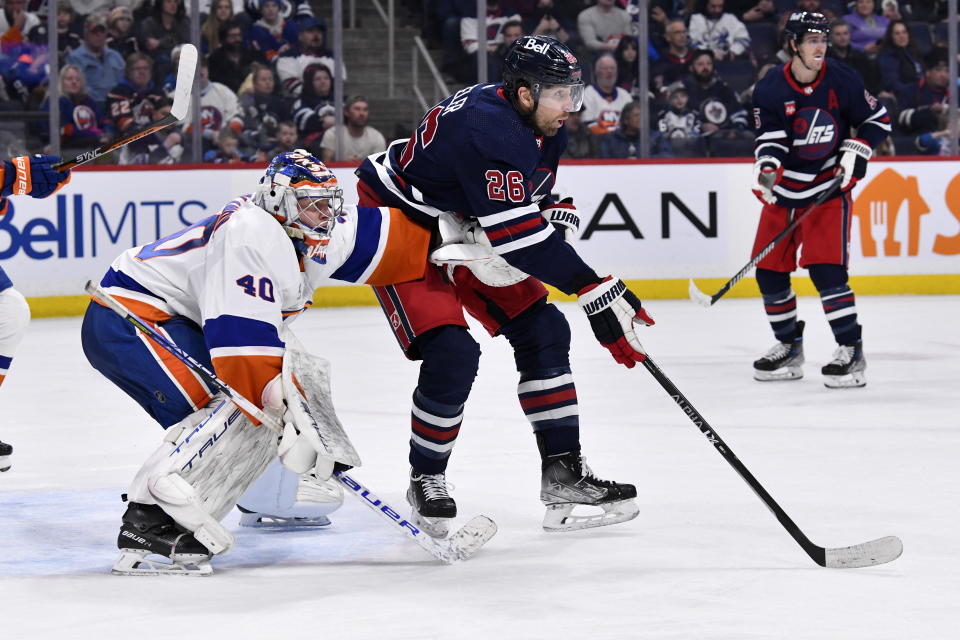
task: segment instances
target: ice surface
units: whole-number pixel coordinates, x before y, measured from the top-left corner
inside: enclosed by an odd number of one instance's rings
[[[5,639],[70,638],[440,638],[913,639],[954,638],[960,625],[960,487],[958,394],[960,297],[860,297],[869,386],[858,390],[828,390],[818,372],[834,348],[817,299],[800,298],[800,313],[807,321],[805,379],[792,383],[753,382],[750,363],[773,343],[758,300],[722,300],[709,310],[685,301],[650,301],[647,306],[658,323],[640,334],[657,362],[811,539],[822,546],[845,546],[892,534],[903,538],[905,554],[893,563],[868,569],[832,570],[815,566],[744,483],[644,370],[619,368],[595,342],[579,309],[563,305],[574,332],[572,360],[581,405],[583,450],[597,475],[638,484],[641,515],[626,524],[568,534],[542,532],[537,449],[515,398],[516,375],[507,343],[473,331],[485,352],[449,473],[463,522],[481,512],[497,521],[499,534],[469,562],[444,567],[352,500],[332,516],[331,528],[308,533],[238,529],[235,511],[226,517],[239,542],[231,554],[215,559],[212,578],[126,578],[110,576],[125,485],[162,436],[142,411],[89,367],[79,347],[79,318],[34,321],[0,393],[0,437],[16,446],[11,471],[0,476],[0,633]],[[402,358],[378,308],[310,311],[293,325],[307,347],[333,362],[333,400],[365,463],[355,474],[392,504],[404,505],[409,405],[418,367]]]

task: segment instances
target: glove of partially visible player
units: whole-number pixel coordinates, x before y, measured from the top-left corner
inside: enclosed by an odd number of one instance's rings
[[[779,181],[783,173],[783,169],[779,161],[769,156],[762,156],[755,161],[754,168],[754,182],[752,186],[752,190],[756,197],[766,204],[776,204],[776,198],[773,192],[773,188]]]
[[[872,148],[864,140],[853,138],[843,140],[839,148],[840,153],[838,166],[835,171],[835,175],[842,172],[842,178],[840,186],[840,191],[847,191],[853,188],[859,179],[865,176],[868,161],[872,156]]]
[[[654,320],[648,314],[635,294],[628,289],[623,281],[608,276],[599,283],[589,285],[578,291],[578,302],[587,315],[594,333],[599,342],[610,351],[615,360],[629,368],[633,368],[636,363],[645,361],[646,354],[634,330],[636,325],[649,326],[654,324]]]
[[[334,460],[325,457],[326,451],[304,398],[284,398],[282,374],[278,374],[264,388],[261,397],[265,413],[283,424],[283,431],[280,435],[277,454],[284,466],[298,474],[313,471],[321,481],[329,478],[334,468]]]
[[[542,215],[563,237],[566,242],[573,245],[577,238],[579,230],[580,220],[579,213],[574,205],[572,197],[567,197],[556,203],[549,205],[540,210]]]
[[[71,175],[70,170],[60,172],[53,170],[53,165],[61,162],[61,157],[37,154],[32,156],[19,156],[3,162],[3,182],[0,196],[21,195],[29,195],[35,198],[44,198],[52,194],[70,181]]]

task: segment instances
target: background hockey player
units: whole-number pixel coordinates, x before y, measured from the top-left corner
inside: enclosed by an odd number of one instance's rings
[[[822,368],[825,384],[830,388],[857,387],[865,385],[865,362],[854,294],[848,283],[848,247],[850,231],[851,189],[864,175],[874,148],[888,136],[891,128],[887,110],[865,89],[860,75],[843,63],[825,58],[829,34],[828,21],[822,14],[801,11],[790,15],[784,31],[793,55],[790,63],[765,75],[755,88],[753,96],[756,137],[753,191],[764,204],[753,250],[754,256],[790,223],[791,219],[831,186],[836,174],[842,174],[839,192],[806,216],[795,231],[757,264],[756,276],[770,324],[779,343],[753,365],[756,380],[790,380],[802,377],[804,322],[797,319],[796,300],[789,275],[797,266],[796,252],[800,252],[799,266],[806,268],[821,297],[824,311],[838,346],[832,361]]]
[[[512,345],[520,378],[517,397],[534,430],[542,461],[542,500],[548,507],[543,526],[553,531],[611,524],[636,517],[635,486],[597,479],[583,461],[580,450],[577,398],[569,361],[570,329],[562,313],[546,300],[544,281],[567,293],[577,293],[597,338],[619,362],[631,368],[646,357],[634,331],[635,324],[653,324],[636,297],[618,278],[600,278],[563,238],[574,233],[579,220],[572,202],[554,203],[551,194],[559,158],[566,144],[565,119],[582,107],[581,64],[563,44],[543,36],[523,36],[507,51],[502,82],[465,88],[432,107],[411,139],[393,142],[385,153],[368,157],[357,170],[361,204],[395,206],[428,228],[439,228],[447,250],[456,249],[456,235],[486,242],[491,259],[468,262],[470,268],[452,266],[448,273],[429,265],[420,281],[375,289],[404,354],[412,360],[422,360],[417,387],[413,393],[409,499],[420,524],[434,536],[444,536],[457,507],[446,486],[445,471],[461,425],[464,406],[477,371],[480,349],[467,330],[463,307],[493,335],[503,335]],[[603,517],[584,518],[571,513],[575,504],[600,505],[604,510]]]
[[[46,198],[70,181],[70,170],[60,172],[54,171],[53,166],[61,161],[60,157],[45,155],[16,157],[0,164],[0,218],[8,214],[10,205],[6,198],[13,195],[28,195],[35,198]],[[15,351],[25,332],[30,319],[29,307],[22,294],[14,288],[11,279],[0,265],[0,384],[1,386],[11,365]],[[0,472],[7,471],[11,465],[12,446],[0,440]]]
[[[284,325],[310,306],[313,289],[326,277],[375,284],[398,282],[421,276],[430,234],[393,210],[343,206],[342,191],[332,173],[314,157],[300,150],[281,154],[272,161],[255,194],[239,197],[220,212],[157,241],[130,249],[119,256],[101,281],[101,288],[210,369],[241,395],[289,424],[280,440],[266,428],[257,428],[183,364],[96,300],[89,305],[82,327],[83,350],[91,364],[135,400],[166,430],[164,444],[149,458],[132,483],[118,541],[122,554],[113,570],[118,573],[210,572],[209,557],[230,549],[234,540],[218,521],[237,503],[245,508],[244,523],[271,522],[322,524],[343,499],[338,483],[328,480],[333,466],[317,457],[323,447],[311,449],[310,433],[291,416],[281,373],[289,335]],[[173,563],[155,563],[146,556],[153,554],[168,557]],[[211,423],[218,436],[205,445]]]

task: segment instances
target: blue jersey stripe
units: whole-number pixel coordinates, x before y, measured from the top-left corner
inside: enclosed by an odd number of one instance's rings
[[[211,349],[223,347],[262,346],[285,347],[284,342],[279,338],[276,327],[269,323],[249,318],[225,314],[215,318],[207,319],[204,323],[203,331],[207,345]]]
[[[8,369],[12,361],[12,357],[0,355],[0,369]]]
[[[144,287],[134,279],[121,271],[116,270],[111,267],[100,282],[101,287],[117,287],[145,294],[160,300],[166,302],[163,298],[155,294]]]
[[[358,224],[355,244],[350,256],[330,277],[334,279],[352,282],[357,282],[376,256],[380,240],[382,216],[381,211],[377,208],[362,208],[358,207],[357,216]]]
[[[2,291],[13,286],[12,282],[6,273],[0,265],[0,291]]]

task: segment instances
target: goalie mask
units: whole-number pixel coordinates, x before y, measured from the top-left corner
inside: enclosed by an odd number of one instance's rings
[[[254,203],[276,217],[295,241],[301,240],[309,247],[318,244],[331,233],[343,208],[343,193],[334,174],[318,159],[305,150],[300,149],[290,152],[285,152],[274,157],[260,181],[260,185],[254,197]]]

